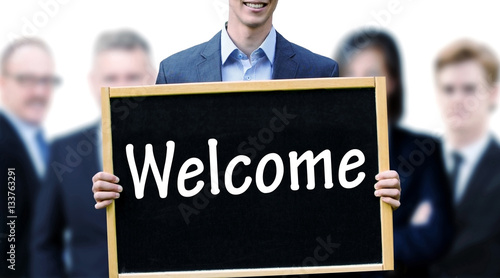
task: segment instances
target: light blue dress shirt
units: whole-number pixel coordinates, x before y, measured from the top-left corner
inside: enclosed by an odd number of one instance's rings
[[[240,81],[263,80],[268,80],[272,79],[273,71],[273,67],[276,45],[276,31],[273,26],[270,32],[260,47],[255,50],[249,57],[236,47],[236,46],[228,35],[226,28],[222,29],[221,37],[222,81]]]
[[[21,138],[27,150],[32,162],[39,177],[42,178],[44,177],[46,169],[46,161],[44,161],[43,152],[40,148],[36,137],[37,133],[41,132],[41,127],[32,125],[25,122],[15,115],[6,109],[5,108],[2,112],[14,127],[18,134]]]

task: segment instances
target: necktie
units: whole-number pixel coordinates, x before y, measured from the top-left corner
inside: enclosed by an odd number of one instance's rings
[[[460,172],[460,168],[463,162],[463,157],[457,152],[452,152],[452,159],[453,161],[452,170],[450,174],[450,182],[453,189],[455,203],[459,203],[458,202],[462,194],[462,190],[458,188],[458,179]]]
[[[44,168],[47,165],[48,161],[49,151],[47,143],[44,138],[42,129],[41,131],[40,129],[36,134],[35,140],[36,139],[37,146],[41,155],[44,164]]]

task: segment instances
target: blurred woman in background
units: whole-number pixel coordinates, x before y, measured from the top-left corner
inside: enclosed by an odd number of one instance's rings
[[[403,113],[403,82],[400,56],[396,43],[390,35],[382,31],[362,30],[351,34],[340,44],[334,58],[340,64],[340,77],[359,77],[386,76],[389,133],[390,168],[397,170],[400,176],[402,190],[401,207],[394,212],[394,249],[395,271],[384,273],[388,277],[421,277],[428,276],[428,266],[442,255],[448,247],[452,238],[452,206],[446,174],[441,156],[441,147],[436,139],[429,136],[412,132],[397,125]]]

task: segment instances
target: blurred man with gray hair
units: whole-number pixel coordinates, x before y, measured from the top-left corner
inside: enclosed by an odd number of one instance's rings
[[[1,213],[0,238],[0,258],[1,264],[0,277],[25,277],[29,275],[29,245],[32,238],[30,231],[33,218],[33,206],[45,174],[49,148],[43,134],[42,123],[47,112],[54,88],[60,81],[54,74],[55,68],[54,61],[49,48],[45,42],[34,38],[23,38],[10,43],[3,53],[1,59],[0,89],[3,106],[0,112],[0,176],[3,181],[0,202]]]
[[[108,277],[106,223],[106,213],[93,207],[94,200],[89,192],[88,182],[96,172],[102,170],[101,153],[101,124],[99,122],[89,127],[57,140],[53,144],[46,182],[37,204],[37,218],[32,231],[37,234],[32,246],[32,271],[35,277]],[[101,87],[148,85],[154,84],[156,73],[152,65],[149,44],[138,34],[127,29],[103,33],[98,39],[94,48],[93,65],[88,78],[92,92],[99,104]],[[122,116],[127,118],[129,110],[134,108],[136,104],[132,102],[125,102],[112,108],[123,113]]]

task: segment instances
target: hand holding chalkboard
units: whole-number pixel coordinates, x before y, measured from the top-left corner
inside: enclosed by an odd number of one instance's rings
[[[395,211],[400,205],[401,187],[400,183],[399,174],[393,170],[389,171],[385,171],[380,173],[375,177],[378,182],[375,185],[375,196],[380,197],[385,202],[389,204]]]
[[[92,179],[93,184],[92,189],[93,195],[96,202],[95,209],[103,209],[110,205],[112,201],[119,198],[122,191],[123,187],[117,184],[119,182],[119,178],[112,174],[103,172],[96,173]],[[382,201],[388,203],[395,211],[400,205],[400,194],[401,190],[398,172],[391,170],[387,171],[383,171],[376,176],[377,184],[376,182],[374,196],[381,197]]]
[[[119,198],[120,194],[123,190],[122,186],[118,185],[119,178],[112,174],[103,172],[99,172],[94,175],[92,179],[93,184],[92,189],[96,203],[95,208],[100,209],[104,208],[111,204],[112,200]]]

